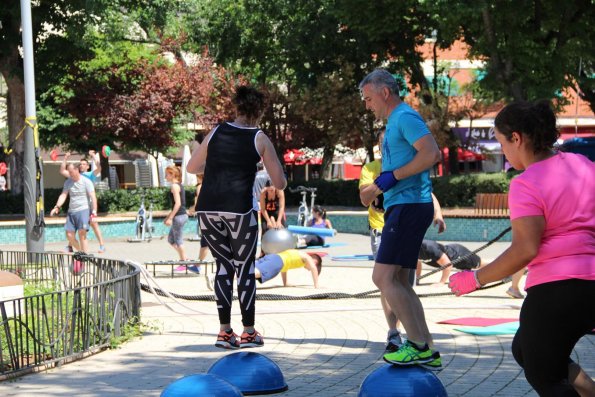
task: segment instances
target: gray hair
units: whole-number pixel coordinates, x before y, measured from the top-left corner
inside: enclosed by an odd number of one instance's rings
[[[380,89],[384,87],[388,88],[391,93],[395,95],[399,96],[400,90],[399,84],[393,76],[388,71],[384,69],[378,68],[373,71],[363,78],[359,85],[360,92],[363,88],[363,87],[369,84],[373,85],[376,90]]]

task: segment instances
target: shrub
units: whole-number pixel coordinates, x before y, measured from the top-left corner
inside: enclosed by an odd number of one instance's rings
[[[313,187],[317,188],[315,203],[324,206],[349,206],[354,207],[361,206],[359,197],[358,180],[339,180],[335,181],[317,180],[306,182],[298,182],[292,181],[288,183],[288,187],[285,191],[286,206],[298,206],[302,197],[300,193],[291,193],[289,189],[299,186]],[[310,202],[310,193],[307,194],[308,206]]]
[[[169,188],[163,187],[158,187],[154,188],[142,188],[130,190],[119,189],[115,190],[109,190],[103,191],[98,194],[99,212],[107,212],[112,213],[138,211],[143,194],[145,197],[145,205],[147,209],[152,202],[154,210],[162,210],[170,208],[169,197]]]
[[[442,207],[469,207],[474,205],[475,201],[475,197],[477,193],[504,193],[508,191],[510,180],[514,174],[506,173],[477,173],[479,174],[457,175],[445,176],[432,179],[433,185],[433,191],[440,203]]]

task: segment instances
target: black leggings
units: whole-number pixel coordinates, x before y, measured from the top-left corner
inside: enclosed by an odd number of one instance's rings
[[[580,338],[595,328],[595,281],[571,279],[537,285],[529,288],[520,313],[520,325],[512,344],[512,352],[515,359],[524,370],[527,380],[540,396],[580,396],[568,382],[568,369],[571,352]]]
[[[306,235],[305,240],[307,246],[324,246],[325,242],[325,240],[323,237],[315,235]]]
[[[216,261],[217,268],[214,287],[220,324],[229,324],[231,320],[231,310],[233,294],[233,288],[234,272],[237,276],[237,285],[239,300],[242,316],[242,322],[245,327],[253,326],[255,321],[255,303],[256,287],[254,274],[258,227],[256,210],[242,215],[220,212],[199,212],[201,230]]]

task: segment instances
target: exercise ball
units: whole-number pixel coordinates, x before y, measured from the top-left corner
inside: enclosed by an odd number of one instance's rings
[[[290,249],[296,248],[297,241],[297,237],[290,232],[286,229],[270,229],[262,236],[261,245],[262,249],[265,254],[274,254]]]
[[[405,366],[387,365],[383,366],[371,372],[363,381],[358,396],[359,397],[447,397],[446,390],[438,378],[430,371],[418,365]]]
[[[223,379],[213,374],[194,374],[182,378],[173,382],[164,389],[160,396],[163,397],[201,397],[205,396],[216,397],[241,397],[242,393],[239,389]]]
[[[236,387],[245,395],[271,394],[286,391],[288,387],[283,375],[276,363],[264,355],[252,352],[240,352],[229,354],[216,361],[209,369],[207,373],[216,375],[224,379]]]

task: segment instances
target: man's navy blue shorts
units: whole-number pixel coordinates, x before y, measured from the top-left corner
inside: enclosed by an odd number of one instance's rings
[[[428,228],[432,223],[434,211],[433,203],[424,203],[400,204],[389,207],[384,214],[385,220],[380,247],[377,254],[376,261],[378,263],[390,265],[398,265],[403,268],[412,269],[416,268],[419,253],[422,241]]]

